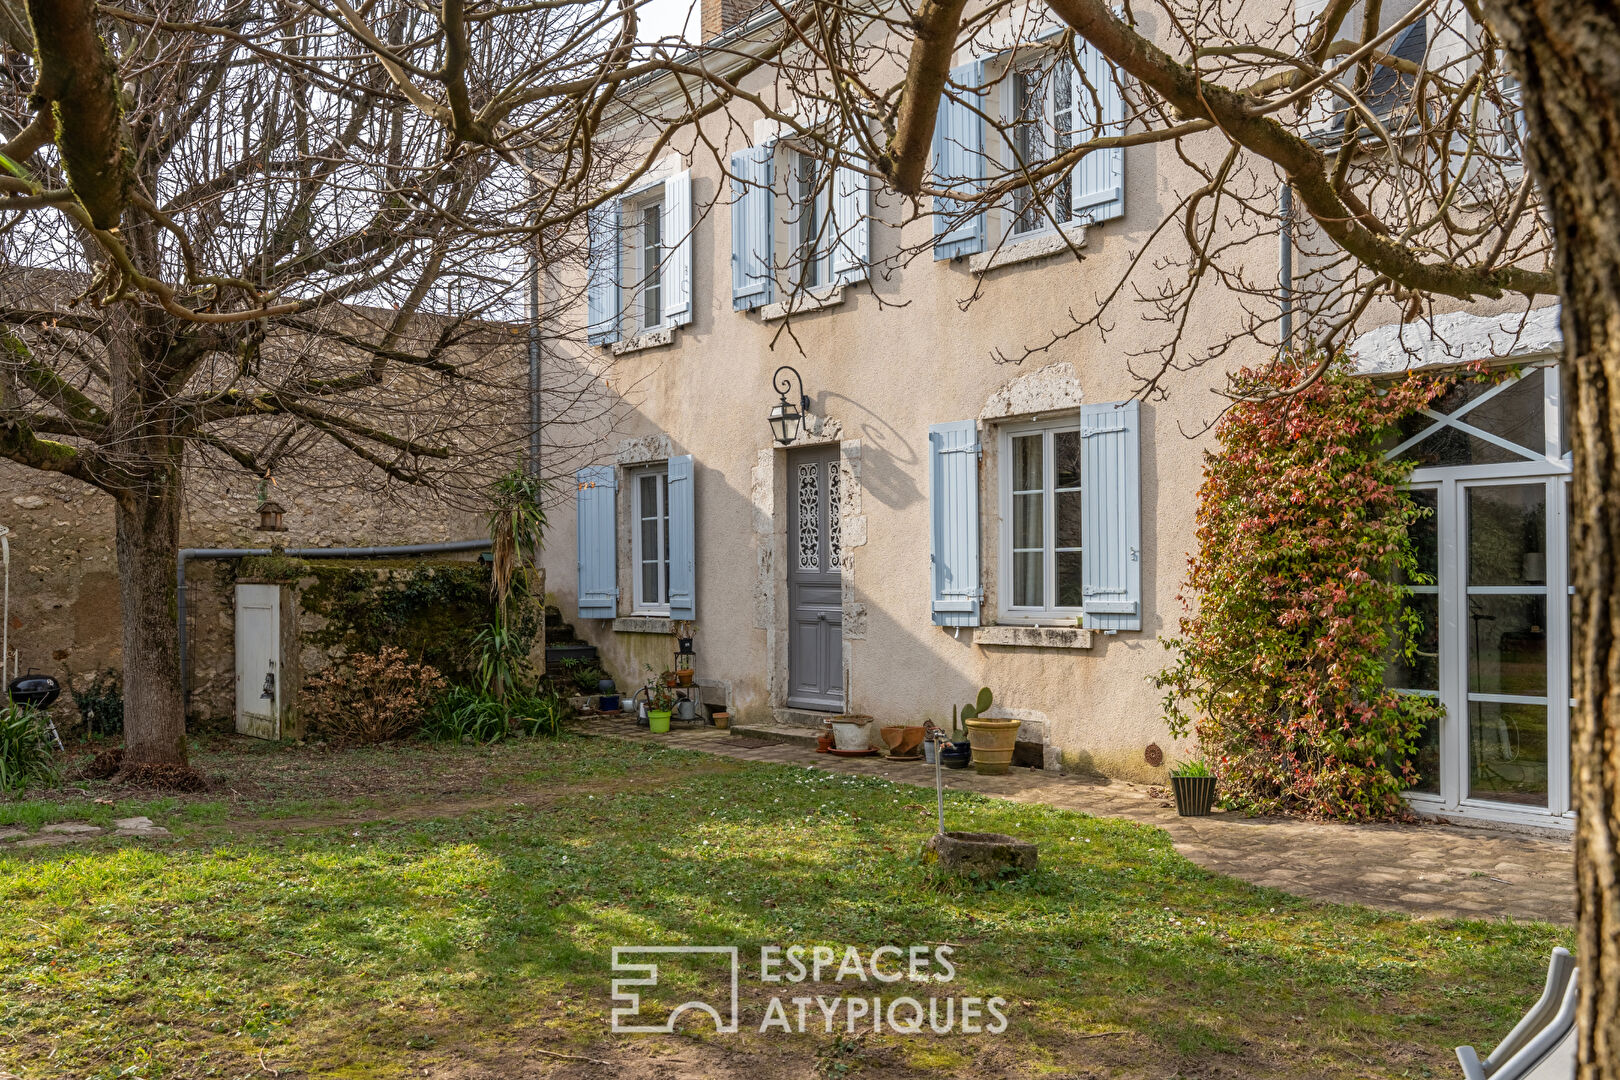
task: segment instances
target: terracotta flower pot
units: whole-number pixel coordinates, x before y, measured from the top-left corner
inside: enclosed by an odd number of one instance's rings
[[[689,687],[693,684],[694,673],[693,669],[684,669],[675,671],[677,682],[680,687]]]
[[[920,726],[886,726],[879,729],[879,734],[888,747],[890,756],[908,758],[915,756],[923,740],[924,729]]]
[[[1017,733],[1021,725],[1021,720],[1009,720],[974,718],[966,721],[971,740],[973,768],[981,775],[1001,775],[1009,772],[1015,749]]]

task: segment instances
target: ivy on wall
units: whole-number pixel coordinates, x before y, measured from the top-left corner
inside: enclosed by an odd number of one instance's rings
[[[1323,376],[1303,392],[1272,396],[1299,383],[1321,356],[1306,354],[1286,358],[1268,371],[1240,371],[1233,386],[1240,398],[1216,427],[1217,448],[1205,454],[1205,479],[1199,492],[1196,551],[1190,558],[1178,636],[1164,641],[1174,661],[1156,677],[1171,727],[1179,737],[1193,731],[1229,805],[1259,813],[1293,813],[1356,820],[1398,817],[1407,813],[1400,794],[1417,779],[1411,760],[1425,726],[1438,723],[1442,708],[1430,698],[1398,694],[1384,685],[1387,661],[1415,649],[1421,627],[1402,581],[1420,581],[1408,527],[1422,513],[1403,492],[1412,463],[1384,459],[1398,421],[1431,403],[1460,376],[1410,374],[1397,384],[1381,386],[1354,375],[1343,356],[1334,359]]]
[[[454,685],[475,685],[478,650],[474,639],[492,620],[490,565],[484,562],[443,561],[431,562],[297,560],[282,555],[242,559],[238,577],[299,583],[301,610],[320,618],[301,629],[302,640],[335,658],[351,654],[379,654],[385,646],[403,649],[413,662],[427,663],[446,675]],[[541,631],[541,612],[538,603],[521,604],[511,621],[520,654],[526,655]]]

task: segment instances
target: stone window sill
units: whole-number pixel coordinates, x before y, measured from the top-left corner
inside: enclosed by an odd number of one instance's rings
[[[1087,228],[1084,224],[1064,226],[1061,232],[1055,230],[1020,241],[1004,243],[997,247],[969,256],[969,268],[972,273],[981,274],[1000,268],[1069,252],[1071,245],[1076,248],[1085,246]]]
[[[646,331],[634,337],[611,344],[611,351],[614,356],[621,356],[673,344],[675,339],[675,327],[662,327]]]
[[[837,306],[846,300],[847,289],[845,285],[839,284],[811,291],[787,301],[766,305],[761,308],[761,320],[767,322],[779,320],[790,315],[807,313]]]
[[[613,620],[612,628],[615,632],[628,633],[663,634],[674,634],[673,620],[666,616],[648,616],[617,617]]]
[[[1092,630],[1073,627],[1042,627],[998,625],[975,627],[972,639],[974,645],[985,646],[1079,649],[1088,649],[1092,647]]]

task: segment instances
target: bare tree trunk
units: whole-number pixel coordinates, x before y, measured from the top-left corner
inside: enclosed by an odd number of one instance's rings
[[[117,548],[123,627],[123,653],[126,763],[186,764],[185,726],[179,677],[175,563],[179,542],[180,491],[166,487],[153,492],[132,492],[119,496],[116,513]]]
[[[1581,983],[1579,1077],[1584,1080],[1620,1078],[1620,734],[1615,721],[1620,700],[1620,610],[1611,602],[1620,578],[1620,476],[1615,455],[1620,443],[1620,125],[1620,29],[1614,8],[1570,0],[1490,0],[1489,14],[1521,83],[1530,133],[1528,158],[1544,193],[1557,243],[1557,266],[1563,309],[1566,393],[1570,402],[1574,468],[1571,527],[1574,637],[1572,738],[1575,754],[1576,852]]]

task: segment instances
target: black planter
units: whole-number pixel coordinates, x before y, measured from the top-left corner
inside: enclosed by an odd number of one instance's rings
[[[1171,776],[1171,783],[1179,816],[1209,816],[1216,792],[1216,778],[1212,776]]]
[[[958,769],[967,769],[971,762],[971,748],[968,742],[964,739],[950,743],[942,744],[938,751],[941,763],[947,768]]]

